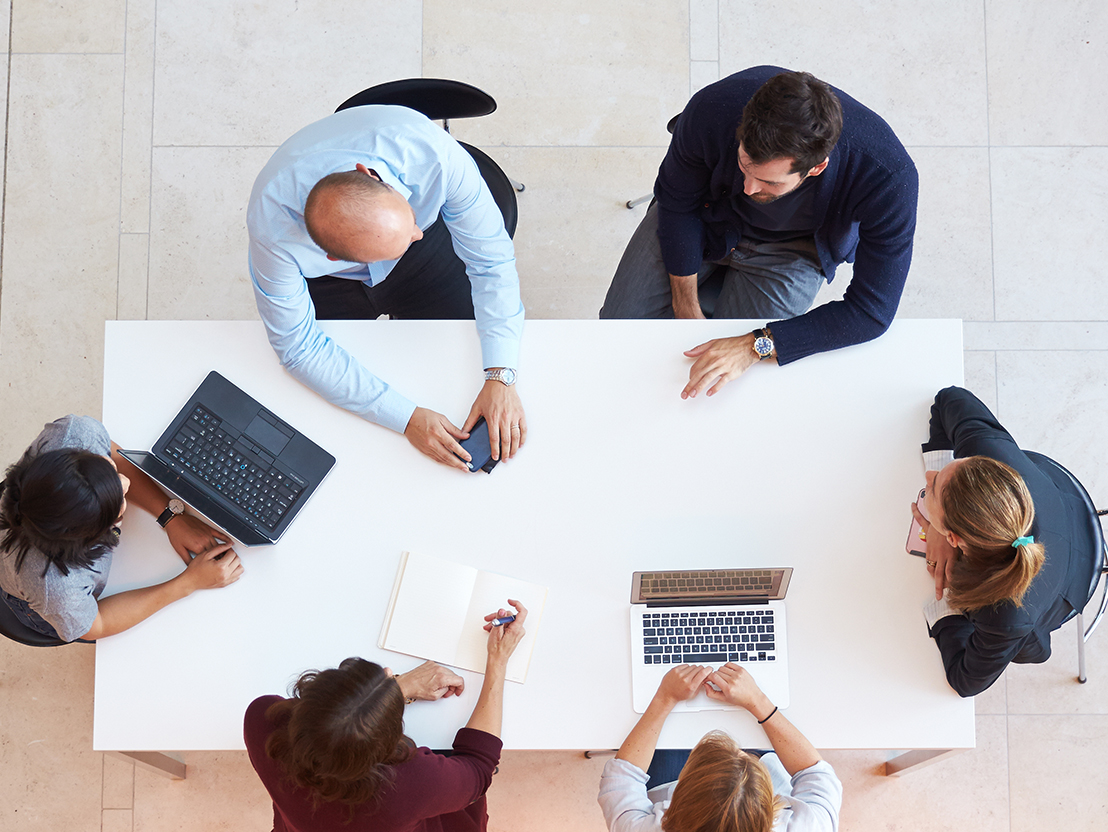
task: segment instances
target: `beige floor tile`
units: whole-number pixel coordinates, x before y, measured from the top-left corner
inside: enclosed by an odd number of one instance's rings
[[[255,319],[257,315],[247,265],[246,206],[254,179],[272,153],[272,148],[181,148],[157,147],[153,159],[153,189],[148,290],[148,315],[150,319]]]
[[[159,0],[157,7],[156,78],[157,92],[154,114],[154,144],[159,145],[279,145],[300,128],[332,112],[339,103],[365,87],[397,78],[420,76],[420,4],[382,0],[275,0],[262,4],[241,0]]]
[[[690,61],[690,97],[705,87],[717,82],[720,77],[719,61]]]
[[[513,832],[522,828],[534,832],[604,832],[606,827],[597,802],[597,796],[602,770],[609,757],[586,760],[581,751],[549,751],[505,751],[488,795],[489,811],[489,832]]]
[[[5,829],[34,832],[99,830],[101,807],[102,755],[92,750],[93,647],[82,645],[53,648],[31,648],[0,638],[0,825]]]
[[[1063,322],[1022,321],[976,322],[968,321],[963,324],[966,350],[1009,351],[1031,351],[1063,349],[1067,351],[1108,351],[1108,321]]]
[[[1090,80],[1103,75],[1105,64],[1104,44],[1108,33],[1108,6],[1099,0],[1075,0],[1059,5],[1045,4],[1031,0],[988,0],[985,5],[988,42],[989,116],[991,143],[998,145],[1103,145],[1108,131],[1108,88]]]
[[[123,51],[127,0],[67,0],[63,7],[50,0],[20,0],[11,7],[12,51],[27,53],[117,53]]]
[[[185,755],[187,773],[185,781],[174,781],[142,769],[135,770],[134,832],[173,832],[184,829],[211,832],[234,832],[271,829],[273,819],[272,802],[253,769],[245,752],[190,752]]]
[[[455,78],[485,89],[500,105],[495,114],[466,123],[464,138],[477,145],[656,145],[667,121],[683,107],[688,98],[688,0],[660,0],[649,5],[649,13],[637,4],[625,2],[599,4],[590,0],[565,0],[555,5],[518,3],[511,0],[477,0],[462,4],[446,0],[424,0],[423,73],[429,77]]]
[[[1097,505],[1108,508],[1108,470],[1103,463],[1105,457],[1103,434],[1104,415],[1108,410],[1108,351],[997,351],[998,406],[997,415],[1022,447],[1043,453],[1065,466],[1082,482]]]
[[[1103,279],[1103,263],[1108,259],[1108,226],[1104,207],[1108,202],[1108,173],[1096,163],[1102,153],[1100,149],[1044,147],[995,148],[991,149],[994,265],[997,321],[1094,321],[1108,319],[1108,284]]]
[[[578,317],[595,318],[624,248],[647,210],[645,205],[630,210],[625,207],[626,200],[651,190],[665,148],[504,148],[495,148],[495,157],[509,175],[526,184],[526,190],[518,195],[519,223],[514,240],[525,305],[532,317]]]
[[[979,397],[995,414],[997,407],[996,353],[991,351],[971,351],[967,350],[964,355],[965,387]]]
[[[155,0],[129,0],[127,7],[127,36],[125,53],[124,106],[122,168],[122,191],[120,228],[123,233],[146,233],[149,229],[150,197],[150,174],[154,81]]]
[[[1009,714],[1108,714],[1108,628],[1099,628],[1086,644],[1087,682],[1083,684],[1078,683],[1077,635],[1076,620],[1072,620],[1051,635],[1052,656],[1048,662],[1038,665],[1012,665],[1006,673],[1009,686],[1008,710]],[[1096,609],[1089,609],[1090,617]],[[1099,592],[1095,600],[1100,600]]]
[[[14,55],[11,61],[10,106],[8,125],[7,191],[5,196],[2,293],[0,299],[0,396],[5,416],[4,429],[28,442],[47,420],[71,412],[100,413],[103,321],[115,316],[117,281],[122,64],[122,55]]]
[[[920,318],[958,317],[967,320],[993,320],[993,306],[991,234],[988,151],[982,148],[914,148],[908,148],[916,164],[920,179],[920,195],[912,262],[898,314],[905,317]]]
[[[980,715],[1005,715],[1007,711],[1007,673],[1005,673],[989,688],[984,692],[974,697],[975,703],[975,714]]]
[[[105,809],[102,813],[101,828],[101,832],[132,832],[133,828],[133,812],[129,809]]]
[[[147,314],[150,234],[119,234],[119,272],[116,317],[121,320],[146,320]]]
[[[103,776],[102,807],[106,810],[129,810],[133,808],[134,796],[134,784],[135,764],[130,761],[121,759],[110,754],[103,754]]]
[[[1043,830],[1066,830],[1070,832],[1100,832],[1105,829],[1108,787],[1108,770],[1103,763],[1104,749],[1108,744],[1108,716],[1009,716],[1009,773],[1011,784],[1011,832],[1039,832]]]
[[[717,62],[719,58],[719,0],[689,0],[689,57],[691,61],[706,61]]]
[[[979,832],[1008,832],[1007,736],[1004,716],[977,716],[977,747],[901,777],[883,777],[886,752],[828,751],[823,754],[835,769],[844,785],[844,799],[839,828],[853,832],[923,832],[958,829]]]
[[[905,145],[957,145],[980,146],[987,144],[986,89],[983,16],[981,6],[956,0],[944,0],[922,5],[906,0],[877,4],[835,4],[813,24],[812,8],[804,4],[784,4],[770,0],[720,0],[721,77],[748,67],[766,64],[807,71],[839,88],[885,118]]]

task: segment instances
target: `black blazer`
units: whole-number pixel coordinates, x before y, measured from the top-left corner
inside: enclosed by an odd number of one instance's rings
[[[1088,532],[1087,509],[1079,493],[1060,489],[1019,447],[986,406],[967,390],[951,386],[939,392],[931,409],[930,438],[922,450],[953,450],[955,458],[981,455],[1006,463],[1020,474],[1029,489],[1036,510],[1030,534],[1045,547],[1045,562],[1019,607],[1009,601],[961,615],[940,619],[930,631],[940,650],[949,683],[962,696],[972,696],[987,689],[999,677],[1009,663],[1039,663],[1050,657],[1050,633],[1087,601],[1088,582],[1081,572],[1082,557],[1095,545]]]

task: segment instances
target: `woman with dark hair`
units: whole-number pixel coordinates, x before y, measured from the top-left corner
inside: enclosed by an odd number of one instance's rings
[[[921,525],[920,537],[925,541],[927,569],[936,580],[936,600],[925,609],[930,635],[936,640],[950,685],[962,696],[974,696],[991,686],[1010,663],[1041,663],[1050,657],[1050,633],[1086,602],[1087,580],[1080,573],[1081,554],[1095,545],[1087,530],[1087,510],[1081,496],[1071,488],[1062,488],[1024,453],[984,404],[968,391],[952,386],[939,392],[931,409],[930,438],[923,446],[927,488],[923,507],[913,503],[912,512]]]
[[[274,832],[476,832],[487,829],[486,793],[499,760],[504,685],[508,661],[522,637],[527,611],[518,600],[508,601],[518,611],[515,620],[505,626],[484,625],[489,634],[487,663],[483,686],[468,723],[456,733],[451,757],[417,746],[403,733],[404,708],[418,700],[432,701],[464,692],[464,679],[431,661],[397,677],[390,669],[359,658],[348,658],[335,669],[305,672],[295,684],[290,698],[263,695],[248,706],[244,722],[244,736],[251,761],[274,803]],[[485,617],[486,623],[510,613],[502,609]]]
[[[0,489],[0,599],[27,628],[68,642],[81,638],[93,640],[124,631],[168,604],[201,589],[224,586],[237,580],[243,569],[229,542],[221,540],[218,532],[199,519],[186,513],[180,500],[170,500],[153,481],[118,454],[103,425],[94,419],[69,415],[47,425],[19,460],[8,469]],[[171,546],[187,565],[180,575],[162,584],[123,592],[101,600],[128,499],[156,517],[166,532]]]
[[[610,832],[800,832],[835,832],[842,798],[842,786],[834,772],[805,737],[779,711],[740,665],[729,663],[714,671],[707,666],[680,665],[667,672],[649,706],[612,760],[604,767],[598,799]],[[762,726],[774,750],[759,757],[744,751],[723,731],[711,731],[691,750],[676,780],[653,785],[647,770],[656,775],[651,763],[664,722],[677,703],[691,698],[702,690],[713,699],[746,709]]]

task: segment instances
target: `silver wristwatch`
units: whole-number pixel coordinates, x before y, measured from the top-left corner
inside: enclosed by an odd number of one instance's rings
[[[185,507],[184,503],[180,499],[173,498],[169,502],[164,511],[158,516],[157,521],[162,528],[165,528],[169,521],[174,517],[184,513]]]
[[[507,386],[511,386],[515,384],[517,379],[517,374],[515,370],[510,368],[497,368],[499,369],[485,370],[485,380],[493,380],[501,382]]]
[[[760,360],[765,360],[773,355],[775,347],[770,330],[768,327],[754,330],[752,334],[756,336],[753,348]]]

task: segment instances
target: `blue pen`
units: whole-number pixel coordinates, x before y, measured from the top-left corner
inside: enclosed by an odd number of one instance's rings
[[[500,618],[496,618],[491,621],[491,625],[495,627],[504,625],[512,622],[516,619],[516,615],[510,615]]]

